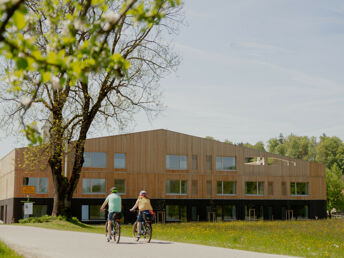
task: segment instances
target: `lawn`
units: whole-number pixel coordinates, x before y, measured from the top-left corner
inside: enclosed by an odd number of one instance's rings
[[[13,250],[7,247],[8,246],[4,244],[4,243],[0,241],[0,257],[13,258],[24,258],[13,251]]]
[[[333,220],[287,221],[241,221],[210,223],[205,222],[191,223],[157,224],[153,224],[153,239],[165,240],[183,242],[238,249],[269,253],[290,255],[308,257],[344,257],[344,220],[332,219]],[[49,222],[41,223],[30,223],[25,225],[37,226],[56,229],[65,230],[81,231],[99,233],[104,233],[104,225],[99,225],[95,226],[91,225],[86,225],[75,221],[72,223],[57,219]],[[122,236],[131,236],[132,225],[122,225]]]

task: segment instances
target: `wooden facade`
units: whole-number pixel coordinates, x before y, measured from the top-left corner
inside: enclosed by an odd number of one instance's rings
[[[309,217],[326,217],[326,184],[325,165],[291,158],[221,142],[165,130],[155,130],[150,131],[88,139],[85,146],[85,152],[102,152],[106,154],[106,166],[102,168],[90,167],[83,168],[78,186],[73,196],[79,205],[89,200],[100,205],[113,185],[115,179],[125,180],[125,193],[121,195],[123,200],[128,200],[128,206],[136,199],[140,190],[145,189],[152,200],[163,200],[165,206],[169,203],[189,203],[193,200],[205,203],[207,207],[213,203],[237,203],[242,200],[241,206],[245,207],[251,202],[259,201],[262,207],[283,200],[286,204],[286,209],[296,201],[309,206],[310,212]],[[23,177],[48,177],[48,192],[39,194],[31,194],[29,198],[46,199],[52,201],[53,193],[52,177],[47,166],[29,171],[19,166],[23,161],[25,148],[16,149],[0,161],[0,204],[6,200],[22,200],[27,197],[23,190]],[[82,181],[87,178],[105,179],[106,185],[105,193],[98,194],[82,193]],[[183,169],[171,170],[166,167],[166,155],[187,156],[187,167]],[[166,192],[166,180],[179,180],[186,181],[188,191],[184,194],[171,194]],[[216,168],[216,157],[235,157],[236,169],[222,171]],[[249,195],[245,193],[245,182],[264,182],[264,195]],[[217,193],[217,183],[222,181],[236,182],[236,193],[231,195]],[[292,195],[290,185],[297,182],[308,183],[308,194],[302,195]],[[118,169],[114,167],[114,153],[125,154],[125,168]],[[67,172],[71,171],[71,165],[72,155],[68,155]],[[312,208],[313,203],[320,208]],[[80,212],[76,212],[77,217],[81,217]],[[248,215],[246,214],[237,217],[241,218]],[[274,218],[284,218],[278,215]],[[75,210],[81,210],[77,206]],[[187,207],[188,212],[191,207]]]

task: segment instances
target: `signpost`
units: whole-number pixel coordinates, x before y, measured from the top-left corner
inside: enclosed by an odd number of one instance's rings
[[[22,191],[23,189],[23,194],[34,194],[35,192],[35,186],[23,186],[23,187]]]
[[[26,201],[22,201],[24,204],[24,218],[28,218],[29,216],[33,214],[33,203],[35,202],[32,202],[29,200],[30,194],[34,194],[35,192],[35,186],[23,186],[22,190],[23,194],[25,194],[27,195],[27,199]]]

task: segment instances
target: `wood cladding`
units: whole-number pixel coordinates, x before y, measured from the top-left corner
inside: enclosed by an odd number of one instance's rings
[[[107,193],[114,183],[114,179],[125,179],[125,193],[122,198],[136,198],[140,190],[145,189],[151,198],[178,199],[255,199],[326,200],[326,189],[325,166],[317,163],[294,159],[278,155],[234,145],[165,130],[155,130],[144,132],[88,139],[85,145],[85,152],[106,152],[106,168],[83,168],[78,186],[74,194],[74,198],[103,198],[106,194],[82,194],[82,178],[99,178],[106,179],[106,187]],[[16,161],[15,171],[14,193],[15,197],[25,197],[21,190],[23,177],[49,177],[49,194],[35,194],[34,197],[53,197],[52,179],[48,168],[44,170],[38,170],[29,172],[18,166]],[[166,170],[166,155],[187,155],[187,170]],[[166,194],[166,180],[187,180],[187,195],[176,195]],[[230,171],[216,171],[216,156],[227,156],[236,158],[236,170]],[[237,194],[232,196],[215,194],[217,181],[235,181]],[[264,196],[249,196],[244,194],[246,181],[264,181]],[[309,196],[290,196],[290,182],[309,182]],[[126,169],[114,168],[114,153],[124,153],[126,157]],[[259,157],[264,159],[264,165],[250,164],[245,164],[245,160],[250,157]],[[16,160],[19,161],[23,159],[23,149],[16,149]],[[212,196],[207,195],[206,181],[211,181]],[[211,156],[211,169],[207,169],[206,156]],[[192,167],[192,156],[196,157],[197,166]],[[69,156],[67,169],[71,172],[71,157]],[[273,188],[273,195],[268,195],[268,185]],[[282,187],[284,181],[288,195],[284,195]],[[197,185],[197,192],[192,193],[192,184]],[[1,176],[0,187],[4,183]],[[3,159],[0,164],[8,162]],[[273,162],[269,163],[270,158]]]

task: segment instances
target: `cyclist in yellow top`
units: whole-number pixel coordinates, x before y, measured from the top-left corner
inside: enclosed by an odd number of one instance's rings
[[[141,228],[143,220],[144,222],[143,215],[145,213],[149,213],[149,211],[153,211],[153,209],[151,205],[150,200],[147,196],[147,192],[145,190],[141,190],[138,198],[135,204],[130,210],[130,211],[134,211],[138,206],[139,210],[139,215],[137,220],[138,222],[138,233],[137,238],[140,238]]]

